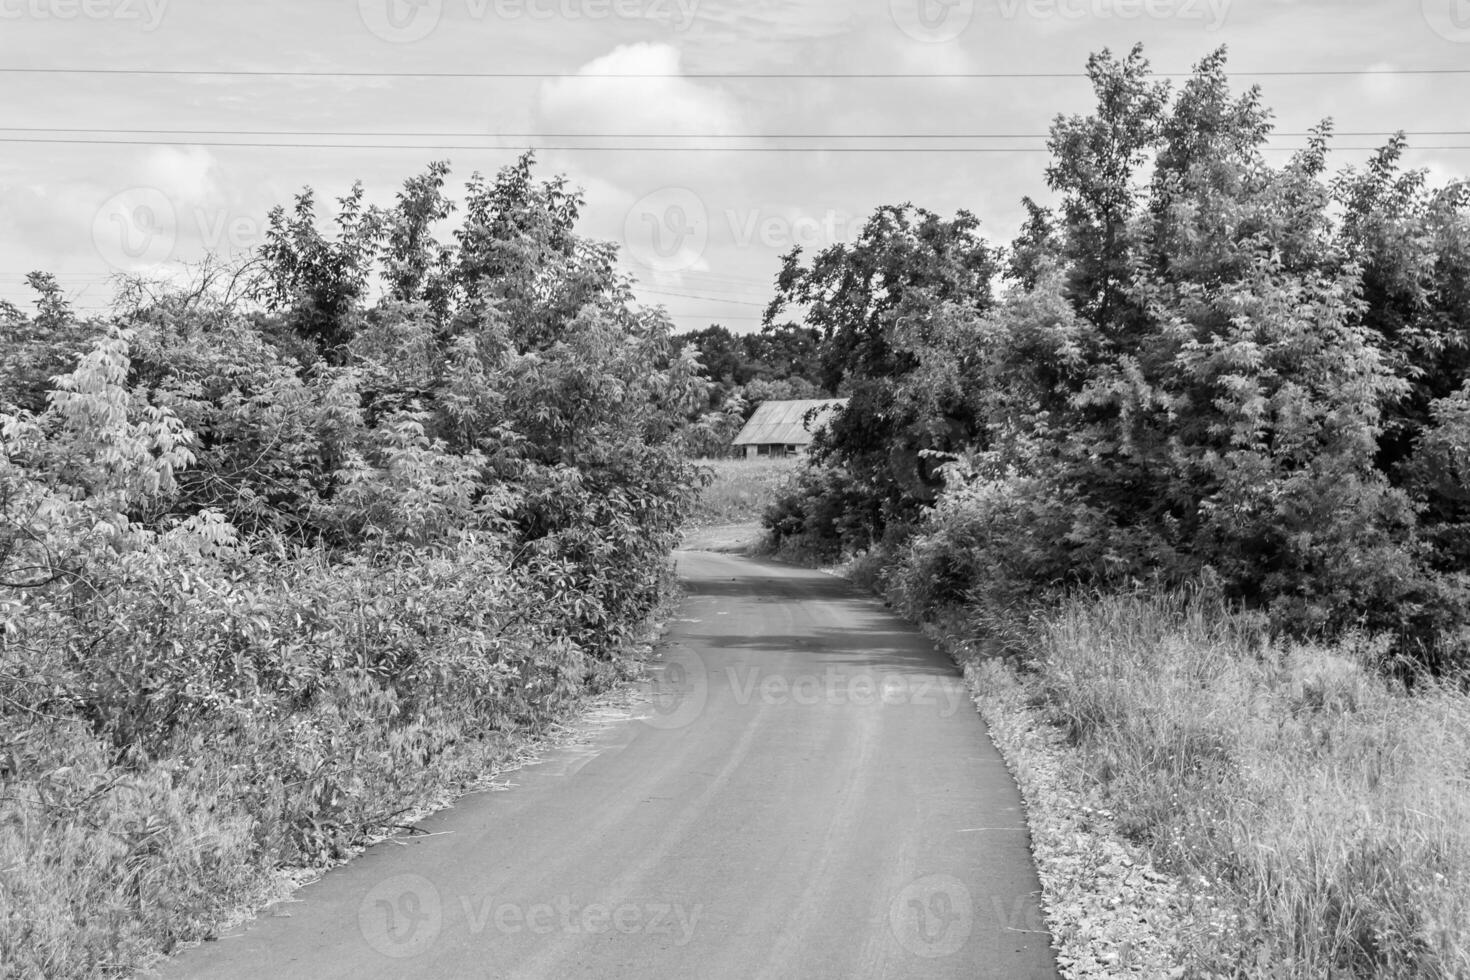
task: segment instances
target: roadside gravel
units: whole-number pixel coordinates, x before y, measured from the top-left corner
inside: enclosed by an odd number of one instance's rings
[[[975,661],[937,635],[933,637],[960,661],[979,710],[1025,801],[1033,853],[1043,888],[1042,907],[1056,948],[1060,972],[1070,980],[1122,977],[1183,978],[1181,939],[1184,908],[1176,881],[1150,867],[1142,853],[1120,835],[1112,814],[1079,778],[1083,770],[1060,730],[1029,704],[1033,698],[1024,681],[1003,665]]]

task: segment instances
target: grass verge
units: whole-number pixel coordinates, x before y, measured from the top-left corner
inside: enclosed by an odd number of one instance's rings
[[[1064,733],[1074,780],[1093,789],[1115,815],[1119,829],[1181,883],[1188,913],[1177,945],[1189,975],[1269,977],[1466,977],[1470,966],[1470,697],[1448,686],[1425,682],[1411,695],[1373,670],[1379,651],[1366,643],[1282,646],[1269,641],[1261,621],[1200,596],[1120,596],[1067,600],[1032,628],[1034,672],[1024,678],[1048,721]]]
[[[766,507],[776,497],[776,490],[797,472],[802,463],[799,458],[731,459],[704,459],[699,464],[712,472],[713,480],[702,492],[688,523],[692,526],[747,523],[759,521]]]
[[[1423,681],[1411,693],[1376,670],[1382,648],[1358,638],[1333,645],[1281,644],[1269,638],[1263,620],[1198,594],[1076,596],[1022,616],[997,613],[976,602],[925,627],[962,665],[991,732],[1022,788],[1044,892],[1043,903],[1064,973],[1071,978],[1138,976],[1218,978],[1470,977],[1470,696],[1451,685]],[[868,557],[839,569],[860,584],[876,586],[878,562]]]

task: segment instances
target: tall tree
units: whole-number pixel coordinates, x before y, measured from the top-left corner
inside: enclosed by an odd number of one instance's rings
[[[937,312],[951,307],[982,313],[993,304],[993,285],[1000,268],[999,252],[980,235],[978,220],[962,210],[952,220],[907,204],[880,208],[868,220],[856,242],[828,247],[803,266],[799,248],[787,254],[764,322],[771,327],[784,309],[802,309],[805,323],[821,332],[822,386],[850,399],[816,444],[817,457],[845,468],[858,492],[867,495],[872,514],[863,531],[870,536],[880,534],[888,523],[912,521],[921,506],[932,501],[940,486],[938,454],[955,450],[967,440],[972,427],[962,400],[924,406],[903,398],[903,379],[920,365],[919,353],[938,327]]]

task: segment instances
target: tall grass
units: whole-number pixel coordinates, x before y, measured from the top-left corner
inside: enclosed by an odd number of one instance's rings
[[[795,457],[784,458],[734,459],[711,459],[700,462],[713,473],[713,480],[702,492],[690,519],[691,523],[698,525],[757,523],[779,488],[803,466],[803,461]]]
[[[1269,640],[1261,620],[1200,596],[1120,596],[1069,599],[1033,624],[1036,693],[1076,746],[1075,760],[1157,866],[1179,876],[1193,901],[1183,948],[1191,975],[1205,977],[1470,977],[1470,696],[1447,685],[1425,682],[1409,693],[1371,667],[1382,651],[1367,642],[1281,646]]]

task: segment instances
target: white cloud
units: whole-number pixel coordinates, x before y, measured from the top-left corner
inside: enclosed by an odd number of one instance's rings
[[[540,95],[539,118],[544,131],[646,133],[740,133],[740,110],[735,100],[722,91],[680,76],[680,51],[670,44],[640,43],[622,46],[584,65],[575,76],[556,80],[543,85]],[[587,77],[589,75],[664,76],[617,79]]]
[[[213,153],[201,146],[191,146],[186,148],[162,147],[154,148],[143,162],[139,183],[165,190],[176,203],[205,203],[217,199],[219,191],[215,177],[217,166]]]
[[[1405,77],[1386,73],[1393,71],[1394,65],[1384,62],[1378,62],[1368,67],[1359,80],[1360,93],[1375,103],[1395,103],[1403,97],[1405,86]]]

